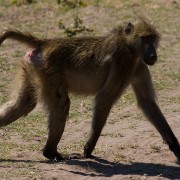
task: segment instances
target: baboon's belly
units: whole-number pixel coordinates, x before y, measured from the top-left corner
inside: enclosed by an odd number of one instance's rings
[[[103,86],[106,79],[107,73],[105,70],[97,73],[89,74],[74,72],[66,71],[65,74],[68,91],[73,92],[71,93],[82,94],[88,95],[92,94],[96,94]]]

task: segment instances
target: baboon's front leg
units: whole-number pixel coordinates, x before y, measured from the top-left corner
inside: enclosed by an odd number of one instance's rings
[[[161,111],[155,101],[141,101],[139,104],[144,113],[150,121],[155,127],[159,132],[164,140],[168,145],[170,149],[174,153],[180,163],[180,146],[178,141],[171,129]]]
[[[10,101],[3,106],[0,110],[0,127],[5,126],[11,123],[21,117],[26,115],[35,108],[37,102],[36,97],[35,89],[30,80],[26,71],[22,70],[22,83],[20,89],[19,89],[17,98],[14,100]]]
[[[132,84],[133,89],[136,95],[139,107],[140,107],[148,119],[155,127],[161,135],[162,137],[169,146],[170,150],[173,151],[179,161],[180,161],[180,146],[178,141],[167,122],[160,109],[156,103],[155,100],[154,95],[153,88],[149,71],[146,65],[141,64],[137,69],[135,74],[135,78],[136,78]]]
[[[94,112],[93,117],[91,129],[90,135],[87,142],[84,147],[84,157],[87,158],[93,158],[93,156],[91,154],[94,149],[95,146],[98,140],[102,130],[105,124],[111,108],[112,107],[112,103],[109,103],[111,102],[107,100],[107,96],[105,97],[97,95],[96,99],[95,100]]]
[[[58,161],[63,160],[63,158],[59,152],[58,154],[57,147],[57,146],[59,142],[64,131],[64,129],[67,117],[69,112],[70,102],[69,98],[67,94],[62,94],[57,91],[56,93],[51,96],[48,93],[49,102],[46,102],[48,106],[49,111],[48,124],[49,122],[48,126],[49,130],[47,142],[44,148],[43,155],[47,158],[54,161]]]
[[[110,76],[109,78],[111,81],[110,83],[108,79],[107,81],[107,85],[105,85],[102,91],[101,91],[96,95],[94,107],[94,112],[92,122],[91,130],[90,135],[87,142],[84,147],[84,157],[87,158],[93,158],[93,156],[91,154],[98,140],[102,130],[105,124],[110,111],[114,103],[122,93],[124,89],[126,86],[126,84],[119,84],[114,81],[115,78]],[[115,85],[117,87],[113,88]],[[111,87],[112,88],[112,92],[111,89]]]
[[[90,135],[87,142],[84,147],[84,157],[86,158],[90,158],[94,157],[91,154],[94,149],[95,146],[103,128],[105,124],[110,111],[112,107],[116,100],[120,97],[124,90],[128,85],[131,77],[132,68],[133,66],[128,69],[120,67],[118,67],[118,64],[113,64],[111,68],[110,72],[103,87],[98,93],[95,98],[94,112],[93,117],[91,131]],[[126,76],[123,76],[125,74],[126,72]],[[121,80],[118,79],[122,77]]]

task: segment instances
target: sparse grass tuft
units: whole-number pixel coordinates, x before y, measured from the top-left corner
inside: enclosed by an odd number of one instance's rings
[[[76,16],[74,19],[74,24],[72,26],[68,27],[66,27],[62,21],[63,20],[59,20],[58,25],[60,29],[64,30],[64,35],[65,33],[67,37],[71,37],[76,35],[80,33],[87,32],[92,32],[93,30],[88,28],[84,25],[83,24],[82,18],[81,20],[79,17],[80,16]]]
[[[60,4],[64,7],[68,9],[72,9],[80,7],[84,7],[87,5],[81,0],[56,0],[58,4]]]
[[[150,146],[152,150],[152,152],[157,153],[159,153],[161,151],[161,147],[155,144],[151,144]]]
[[[29,4],[34,3],[37,1],[35,0],[11,0],[11,4],[14,5],[20,6],[24,4]]]

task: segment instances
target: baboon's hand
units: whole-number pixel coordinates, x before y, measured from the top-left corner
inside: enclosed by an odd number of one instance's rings
[[[178,164],[180,164],[180,144],[179,147],[175,148],[173,151],[175,155],[177,158]]]

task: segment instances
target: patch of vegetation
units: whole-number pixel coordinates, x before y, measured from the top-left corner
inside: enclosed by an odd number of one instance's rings
[[[74,22],[72,26],[68,27],[66,27],[62,21],[62,19],[59,20],[58,25],[60,29],[64,30],[64,35],[65,33],[67,37],[71,37],[83,32],[92,32],[93,30],[86,27],[83,23],[82,19],[80,19],[77,15],[74,19]]]
[[[172,71],[168,73],[168,76],[174,81],[178,81],[179,83],[180,79],[180,70],[176,71],[172,70]]]
[[[168,101],[170,103],[175,103],[180,104],[180,97],[178,96],[174,96],[176,97],[166,97],[166,101]]]
[[[75,142],[72,144],[66,145],[61,147],[60,152],[61,150],[63,154],[66,155],[72,153],[82,153],[83,148],[84,144],[84,141],[80,140],[80,141]]]
[[[1,57],[0,58],[0,72],[6,71],[10,70],[10,66],[6,59],[7,58]]]
[[[166,85],[167,86],[164,81],[162,81],[158,80],[160,81],[154,81],[154,85],[156,90],[159,91],[165,89]]]
[[[37,2],[34,0],[12,0],[11,3],[18,6],[25,4],[29,4]]]
[[[46,122],[44,121],[45,117],[44,113],[39,112],[37,113],[33,113],[28,115],[27,117],[23,118],[20,119],[6,127],[6,129],[13,130],[17,132],[26,140],[32,140],[37,136],[43,136],[46,132]],[[41,126],[41,128],[38,127]],[[27,128],[24,128],[25,127]]]
[[[0,96],[0,105],[6,102],[8,98],[8,96],[5,92],[6,91],[2,90],[2,86],[0,86],[0,92],[3,92],[5,93],[1,93],[4,95],[2,96]]]
[[[139,148],[139,145],[137,144],[124,144],[120,145],[118,149],[121,150],[126,150],[128,148],[135,149]]]
[[[161,147],[157,145],[153,144],[150,145],[150,146],[152,150],[152,152],[157,153],[159,153],[161,149]]]
[[[62,4],[61,5],[70,9],[73,9],[79,7],[84,7],[86,4],[81,0],[72,0],[74,1],[66,0],[56,0],[58,4]]]
[[[112,138],[123,137],[124,137],[124,135],[120,133],[103,133],[99,136],[105,136],[106,137],[107,136]]]
[[[114,163],[123,162],[121,161],[125,162],[129,162],[128,158],[126,158],[128,157],[124,155],[119,153],[114,153],[114,160],[113,161]]]
[[[13,55],[12,57],[16,58],[23,57],[25,53],[22,51],[16,50]]]

